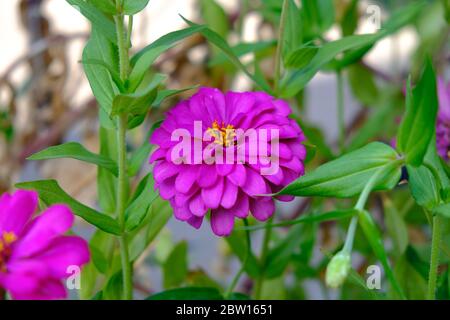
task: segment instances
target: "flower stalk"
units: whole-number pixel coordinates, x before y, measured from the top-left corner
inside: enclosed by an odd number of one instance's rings
[[[117,217],[122,230],[122,234],[119,239],[122,269],[123,281],[123,297],[126,301],[132,299],[132,266],[129,257],[129,252],[127,235],[125,229],[125,213],[127,201],[128,184],[126,150],[127,113],[123,113],[118,118],[117,140],[118,148],[118,177],[117,200]],[[116,28],[118,44],[120,67],[120,78],[124,84],[129,74],[129,39],[131,36],[131,30],[127,30],[127,36],[125,36],[124,25],[124,17],[122,11],[121,1],[117,0],[116,4],[119,14],[114,17]]]
[[[439,266],[439,250],[442,234],[441,224],[442,224],[441,218],[438,214],[433,217],[432,241],[431,248],[430,266],[429,271],[428,283],[427,300],[434,300],[435,298],[438,268]]]

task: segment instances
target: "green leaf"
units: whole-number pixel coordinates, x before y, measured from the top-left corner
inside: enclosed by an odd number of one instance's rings
[[[447,218],[450,218],[450,203],[446,203],[448,204],[442,204],[434,208],[433,212],[434,214],[438,214],[443,216]]]
[[[368,212],[363,210],[359,214],[359,222],[365,235],[373,250],[376,256],[379,260],[383,266],[385,272],[390,283],[392,287],[403,300],[404,296],[402,289],[399,285],[390,266],[389,262],[383,243],[381,235],[375,223],[372,218]]]
[[[294,96],[313,78],[316,73],[328,63],[330,62],[339,54],[349,50],[363,47],[372,44],[377,41],[380,35],[374,34],[368,35],[356,35],[345,37],[339,40],[327,43],[320,48],[318,50],[314,57],[307,66],[301,69],[290,70],[283,77],[281,83],[281,96],[284,98],[289,98]]]
[[[379,95],[378,89],[375,82],[373,75],[368,69],[359,64],[354,64],[349,67],[348,75],[350,87],[354,95],[363,105],[368,106],[373,106],[377,102]]]
[[[102,299],[107,300],[119,300],[123,298],[123,274],[122,270],[120,270],[112,275],[108,281],[104,290],[103,289],[103,294]]]
[[[285,67],[288,68],[301,69],[306,67],[311,61],[315,56],[319,50],[319,47],[309,46],[310,45],[306,45],[294,50],[287,55],[285,63]]]
[[[139,171],[142,165],[146,160],[149,156],[153,146],[149,141],[150,137],[157,128],[159,128],[163,120],[161,120],[154,123],[148,133],[142,145],[133,153],[129,162],[128,168],[128,172],[129,176],[135,176]]]
[[[91,224],[108,233],[119,235],[121,234],[120,228],[117,222],[112,218],[84,205],[71,197],[63,190],[61,188],[55,180],[42,180],[38,181],[24,182],[16,184],[16,187],[20,189],[31,190],[36,190],[39,194],[40,199],[48,205],[59,204],[66,204],[70,207],[74,214]]]
[[[294,96],[305,87],[305,86],[314,76],[318,71],[324,68],[332,62],[333,62],[332,69],[341,69],[346,66],[359,60],[376,42],[393,33],[414,19],[423,7],[424,3],[422,0],[394,13],[388,21],[383,25],[382,30],[375,34],[355,35],[344,37],[336,41],[325,43],[319,50],[315,56],[305,68],[291,70],[286,73],[281,82],[281,96],[284,98],[289,98]],[[319,6],[317,2],[303,0],[304,10],[311,10],[315,11],[317,9],[307,9],[311,6]],[[332,61],[340,54],[344,54],[344,56],[340,61]],[[308,25],[308,18],[303,19],[304,24]],[[329,21],[323,25],[328,25]],[[322,11],[325,7],[320,8]]]
[[[136,194],[134,196],[131,203],[127,208],[125,213],[126,217],[126,230],[129,232],[139,227],[142,222],[150,212],[150,207],[154,200],[157,198],[158,194],[154,189],[154,182],[151,172],[148,175],[144,177],[137,188]]]
[[[410,84],[408,87],[408,96],[406,108],[406,113],[400,127],[399,132],[397,137],[398,149],[405,154],[407,164],[417,167],[421,165],[427,151],[429,144],[435,133],[435,126],[438,107],[437,91],[436,86],[436,76],[431,61],[427,60],[423,74],[415,89],[411,92]]]
[[[67,2],[81,12],[104,36],[112,43],[117,44],[116,31],[114,23],[109,19],[100,11],[93,5],[83,0],[66,0]]]
[[[148,5],[149,1],[150,0],[124,0],[123,10],[125,15],[133,15],[141,11]]]
[[[157,73],[154,78],[146,88],[141,91],[135,93],[127,94],[119,94],[114,98],[111,112],[111,116],[116,116],[121,114],[126,113],[133,115],[141,115],[146,113],[155,99],[157,95],[157,87],[166,77]]]
[[[225,238],[226,243],[227,242],[231,249],[241,262],[242,263],[246,262],[245,265],[245,271],[250,277],[254,279],[258,277],[260,270],[258,261],[255,256],[252,252],[248,255],[247,245],[247,241],[245,232],[240,232],[235,229],[231,235]]]
[[[302,0],[302,15],[303,27],[307,33],[307,36],[313,38],[320,35],[324,32],[331,27],[334,22],[335,18],[335,12],[334,5],[332,0],[315,0],[317,1]]]
[[[105,67],[94,64],[84,64],[83,66],[91,87],[93,93],[103,112],[103,115],[109,115],[114,97],[120,92],[117,86],[114,82],[110,73]],[[97,60],[102,61],[113,68],[117,67],[119,64],[117,47],[101,34],[100,30],[94,27],[92,31],[91,36],[83,52],[83,61],[88,61]],[[103,126],[105,121],[101,121]],[[118,73],[118,70],[113,71]]]
[[[186,88],[180,89],[178,89],[158,90],[158,93],[156,98],[153,104],[154,107],[160,107],[160,106],[164,100],[168,98],[190,90],[196,89],[200,86],[194,85],[196,86],[191,86]]]
[[[147,298],[146,300],[224,300],[218,289],[214,288],[190,287],[186,287],[184,288],[180,288],[166,291],[158,293]]]
[[[124,92],[125,90],[124,84],[123,84],[119,74],[113,67],[109,65],[105,62],[101,60],[94,59],[90,59],[88,60],[84,60],[80,61],[85,65],[90,65],[88,64],[100,66],[106,69],[109,73],[116,86],[120,89],[121,92]]]
[[[271,40],[268,41],[250,42],[247,43],[245,42],[240,43],[235,46],[231,47],[232,52],[236,57],[240,57],[245,55],[249,53],[258,53],[265,50],[275,47],[277,41]],[[229,60],[226,54],[221,52],[216,55],[208,62],[208,66],[212,67],[214,66],[223,64],[229,61]]]
[[[349,3],[345,9],[345,10],[341,23],[341,27],[343,35],[346,36],[353,34],[357,28],[358,24],[359,17],[358,6],[358,0],[352,0],[350,4]]]
[[[117,13],[116,6],[114,2],[114,0],[90,0],[90,1],[94,6],[102,11],[111,15],[113,15]]]
[[[330,221],[334,221],[343,219],[351,217],[357,214],[359,212],[355,209],[348,209],[344,210],[337,210],[324,213],[317,214],[311,215],[306,215],[294,220],[271,224],[270,227],[274,228],[275,227],[283,227],[290,226],[302,223],[318,223]],[[269,228],[269,224],[259,224],[257,225],[248,227],[238,228],[240,230],[247,230],[251,231]]]
[[[200,3],[201,13],[206,25],[207,25],[214,31],[218,33],[221,37],[225,38],[228,33],[230,28],[228,18],[224,10],[216,1],[212,0],[201,0]]]
[[[302,23],[300,11],[296,4],[293,0],[288,0],[285,27],[284,33],[281,41],[283,41],[283,56],[285,61],[288,60],[287,58],[291,52],[299,46],[302,42]]]
[[[385,217],[385,222],[387,230],[391,237],[393,241],[395,251],[397,256],[401,256],[405,252],[409,242],[408,231],[406,224],[403,217],[402,217],[392,201],[386,196],[383,200],[384,209]]]
[[[265,271],[264,274],[267,279],[271,279],[279,277],[283,273],[291,259],[291,258],[295,251],[299,249],[300,244],[302,240],[301,234],[303,226],[301,225],[297,225],[290,230],[286,238],[281,241],[276,247],[269,251],[267,258],[267,263],[263,267]]]
[[[408,181],[410,190],[413,197],[418,204],[428,209],[432,209],[438,204],[440,200],[439,193],[436,183],[432,174],[429,169],[423,166],[416,168],[418,167],[409,166],[408,164],[407,169],[409,177]]]
[[[131,60],[131,64],[133,67],[129,77],[130,87],[130,92],[137,88],[144,77],[145,73],[149,70],[155,60],[163,53],[180,41],[206,28],[205,26],[199,26],[195,26],[169,33],[163,36],[137,53]]]
[[[133,232],[133,236],[130,245],[130,257],[132,261],[136,261],[140,256],[147,248],[150,243],[154,240],[164,227],[172,216],[172,209],[170,205],[167,201],[162,200],[161,198],[157,198],[152,204],[151,209],[151,213],[145,219],[138,229]]]
[[[267,92],[271,93],[271,88],[267,87],[266,83],[263,82],[259,79],[254,77],[234,54],[233,51],[224,39],[218,34],[212,30],[208,28],[204,28],[199,31],[209,42],[218,47],[237,68],[241,70],[262,89]],[[186,19],[186,18],[182,17],[184,21],[192,27],[200,27],[200,26]]]
[[[182,241],[175,246],[165,262],[163,266],[163,284],[164,288],[169,288],[176,287],[182,284],[186,278],[188,273],[188,266],[187,255],[188,247],[186,241]]]
[[[373,142],[364,147],[325,164],[295,181],[282,190],[279,194],[287,194],[297,196],[311,196],[334,197],[342,198],[354,196],[361,193],[367,182],[370,177],[381,168],[386,168],[385,172],[378,178],[373,190],[386,190],[394,188],[397,184],[401,175],[401,166],[399,161],[395,167],[391,164],[397,160],[397,153],[389,146],[385,144],[377,142]]]
[[[91,152],[84,148],[81,144],[74,142],[71,142],[63,144],[57,146],[53,146],[39,152],[38,152],[27,158],[29,160],[45,160],[49,159],[70,158],[97,165],[109,171],[116,176],[117,176],[118,169],[116,163],[108,157],[96,154]]]

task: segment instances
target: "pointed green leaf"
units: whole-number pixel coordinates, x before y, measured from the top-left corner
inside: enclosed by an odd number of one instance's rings
[[[325,164],[301,177],[282,190],[279,194],[287,194],[297,196],[311,196],[334,197],[351,197],[361,193],[367,182],[370,177],[381,168],[386,168],[386,170],[378,179],[373,190],[386,190],[391,189],[396,186],[399,181],[401,173],[401,163],[397,159],[398,155],[391,147],[385,144],[377,142],[373,142],[364,147]],[[394,167],[391,163],[397,163]]]
[[[39,194],[40,199],[48,205],[59,204],[67,204],[72,209],[73,213],[91,224],[108,233],[119,235],[121,232],[119,225],[114,219],[91,208],[82,204],[67,194],[58,184],[55,180],[41,180],[39,181],[24,182],[16,184],[16,187],[20,189],[31,190],[36,190]]]
[[[108,39],[111,43],[117,44],[116,30],[113,21],[106,16],[92,4],[86,1],[82,0],[66,0],[67,2],[78,10]]]
[[[114,161],[107,157],[93,153],[84,148],[81,144],[74,142],[71,142],[56,146],[53,146],[39,152],[38,152],[27,158],[29,160],[42,160],[64,158],[70,158],[97,165],[109,171],[116,176],[118,171],[117,165]]]
[[[223,52],[227,57],[237,68],[241,70],[262,89],[270,93],[272,88],[267,87],[266,84],[253,76],[242,63],[235,55],[230,47],[224,39],[218,34],[212,30],[208,28],[204,28],[199,31],[208,41],[216,46],[223,51]],[[182,17],[185,21],[187,23],[192,27],[196,26],[200,27],[200,26],[190,21],[183,17]]]
[[[123,10],[125,15],[133,15],[141,11],[148,5],[149,1],[150,0],[124,0]]]
[[[409,97],[407,100],[406,113],[400,127],[399,132],[397,137],[398,149],[405,154],[407,163],[413,166],[417,167],[421,165],[427,151],[429,144],[435,133],[435,127],[438,105],[436,81],[436,76],[431,61],[427,60],[423,74],[419,82],[414,90],[409,87],[407,96]]]
[[[151,106],[157,95],[157,88],[160,83],[165,79],[165,76],[157,74],[147,87],[142,90],[135,93],[129,94],[119,94],[114,98],[112,107],[111,116],[116,116],[120,114],[127,113],[133,115],[142,115],[146,113]]]
[[[185,38],[189,37],[207,27],[204,26],[194,26],[188,28],[169,33],[163,36],[137,53],[131,60],[132,70],[129,77],[130,89],[132,91],[137,88],[144,77],[145,74],[160,55],[172,47],[177,43]]]

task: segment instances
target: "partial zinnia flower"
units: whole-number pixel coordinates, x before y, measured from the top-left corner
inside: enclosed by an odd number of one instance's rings
[[[170,201],[177,219],[187,222],[196,228],[200,227],[207,213],[210,212],[211,226],[214,233],[219,236],[227,236],[232,232],[235,218],[245,219],[250,212],[258,221],[265,221],[273,215],[275,208],[273,197],[267,195],[275,193],[303,174],[306,150],[302,143],[305,136],[295,120],[289,118],[291,110],[287,102],[274,98],[264,92],[228,92],[224,94],[215,88],[202,88],[188,100],[181,102],[169,111],[161,125],[152,135],[151,142],[159,147],[151,156],[150,163],[154,163],[155,186],[163,199]],[[286,196],[276,196],[279,201],[291,201],[294,197]]]
[[[438,78],[438,87],[439,109],[438,113],[436,131],[437,145],[437,149],[440,156],[445,160],[450,160],[450,83],[446,84],[442,78]]]
[[[37,208],[38,202],[37,192],[31,191],[18,191],[13,194],[4,193],[0,198],[0,287],[9,292],[13,299],[32,300],[62,299],[66,297],[66,291],[62,280],[71,275],[68,271],[68,267],[76,266],[80,268],[89,261],[89,254],[87,242],[80,237],[63,235],[71,228],[74,221],[74,215],[66,205],[55,205],[51,206],[35,218],[32,217]]]

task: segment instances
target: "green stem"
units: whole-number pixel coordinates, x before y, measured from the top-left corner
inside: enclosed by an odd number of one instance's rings
[[[265,275],[265,270],[267,262],[267,257],[269,249],[269,245],[272,233],[272,219],[270,219],[267,223],[267,227],[265,230],[262,248],[260,260],[261,266],[260,273],[256,281],[255,286],[254,294],[255,300],[256,300],[260,299]]]
[[[442,224],[441,218],[438,214],[433,217],[433,225],[432,238],[431,251],[430,264],[428,284],[428,288],[427,299],[430,300],[434,300],[435,298],[437,275],[439,263],[439,250],[441,239],[441,222]]]
[[[288,9],[288,0],[284,0],[283,3],[280,21],[280,24],[278,34],[278,42],[275,59],[275,70],[274,85],[274,89],[275,93],[278,93],[279,83],[281,76],[281,64],[282,58],[283,42],[283,38],[286,22],[287,13]]]
[[[247,229],[246,232],[246,239],[247,249],[245,257],[238,272],[233,279],[229,287],[226,292],[225,297],[228,299],[231,295],[239,280],[242,274],[244,273],[247,262],[251,254],[251,242],[250,233]],[[248,227],[248,223],[247,219],[244,219],[244,223],[246,227]]]
[[[127,122],[128,117],[127,114],[121,114],[118,119],[117,141],[118,147],[118,177],[117,200],[117,215],[120,226],[122,230],[122,234],[119,239],[122,269],[123,281],[123,299],[128,300],[133,298],[132,269],[132,265],[129,258],[129,252],[127,235],[125,229],[125,212],[127,203],[128,191],[127,160],[126,140]],[[116,27],[118,43],[120,67],[120,75],[122,82],[126,81],[129,71],[129,59],[128,44],[125,37],[124,24],[124,17],[121,13],[114,17]],[[118,9],[122,8],[121,0],[117,0],[116,3]],[[131,33],[131,29],[127,32]]]
[[[344,89],[342,71],[338,70],[336,76],[337,74],[337,108],[338,118],[339,140],[339,144],[340,154],[344,153],[345,149],[345,121],[344,98]]]

